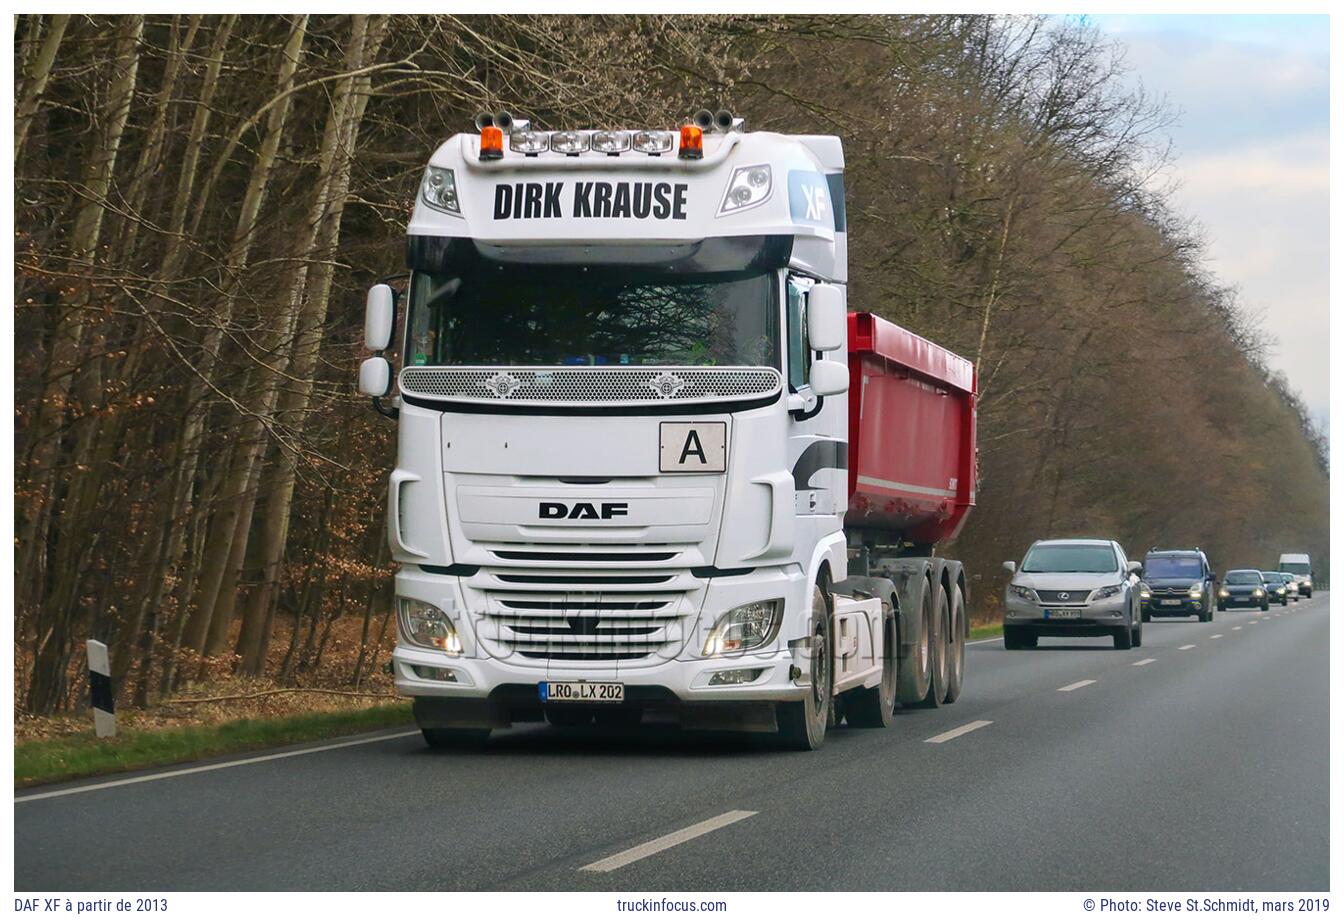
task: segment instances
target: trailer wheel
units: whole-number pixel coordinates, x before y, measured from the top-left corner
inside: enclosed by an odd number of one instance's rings
[[[954,703],[961,693],[964,681],[967,614],[962,590],[958,584],[952,586],[950,620],[952,638],[948,646],[949,657],[948,668],[948,684],[943,701],[948,704]]]
[[[915,705],[925,698],[928,693],[930,683],[932,644],[931,640],[933,611],[928,582],[924,577],[915,580],[914,590],[919,592],[918,598],[912,605],[919,613],[916,625],[918,632],[908,654],[903,654],[899,659],[897,701],[908,706]]]
[[[883,668],[881,680],[877,687],[857,689],[848,694],[845,710],[848,723],[853,727],[868,728],[879,728],[889,726],[892,721],[897,692],[898,656],[898,644],[896,632],[896,620],[892,604],[885,599],[882,603],[883,617],[883,633],[881,643]]]
[[[946,593],[939,587],[930,586],[933,607],[931,623],[933,627],[930,637],[930,684],[926,697],[917,704],[920,708],[936,708],[942,705],[948,689],[949,673],[949,634],[951,630],[949,606]]]
[[[490,728],[478,729],[421,728],[421,732],[428,747],[435,749],[469,749],[483,747],[491,732]]]
[[[833,650],[831,642],[830,611],[820,585],[814,585],[809,631],[812,640],[811,661],[811,685],[809,694],[804,700],[779,704],[777,711],[780,738],[789,747],[799,750],[815,750],[823,743],[831,711]]]

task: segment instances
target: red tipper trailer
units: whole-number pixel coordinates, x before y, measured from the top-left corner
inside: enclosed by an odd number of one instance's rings
[[[884,533],[921,546],[956,538],[975,499],[976,461],[976,372],[972,362],[871,313],[849,313],[849,346],[851,383],[849,393],[849,506],[845,521],[846,529]]]

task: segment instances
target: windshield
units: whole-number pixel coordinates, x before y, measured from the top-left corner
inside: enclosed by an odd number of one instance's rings
[[[1144,569],[1144,577],[1149,578],[1182,578],[1199,579],[1202,574],[1202,568],[1200,560],[1196,557],[1182,557],[1150,556],[1145,560]]]
[[[1306,563],[1282,562],[1281,567],[1284,571],[1299,575],[1309,575],[1311,571],[1310,565]]]
[[[1029,573],[1110,573],[1118,570],[1118,563],[1113,549],[1106,545],[1078,544],[1035,545],[1028,552],[1023,562],[1022,571]]]
[[[1264,581],[1268,584],[1281,584],[1288,580],[1285,574],[1270,572],[1272,573],[1262,573]]]
[[[1224,582],[1230,585],[1256,585],[1262,583],[1263,579],[1259,572],[1251,571],[1233,571],[1227,573]]]
[[[463,268],[461,274],[445,275],[416,272],[411,281],[406,361],[410,365],[586,365],[765,366],[779,369],[779,311],[774,273],[745,272],[686,275],[585,266],[516,266],[481,261]]]

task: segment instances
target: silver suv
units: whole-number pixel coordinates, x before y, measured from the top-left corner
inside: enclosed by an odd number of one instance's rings
[[[1128,649],[1142,645],[1142,623],[1138,574],[1141,564],[1127,560],[1122,547],[1113,540],[1073,539],[1036,541],[1027,552],[1019,569],[1012,560],[1003,564],[1013,576],[1006,590],[1003,634],[1006,649],[1034,648],[1039,636],[1112,636],[1116,649]]]

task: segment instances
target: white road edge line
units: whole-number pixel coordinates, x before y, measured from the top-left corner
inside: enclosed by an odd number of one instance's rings
[[[1157,660],[1153,658],[1146,658],[1133,663],[1133,666],[1144,666],[1155,662]]]
[[[1092,684],[1096,684],[1096,680],[1090,679],[1081,680],[1063,687],[1057,688],[1057,692],[1070,692]]]
[[[985,639],[969,641],[964,644],[969,645],[974,645],[998,642],[1002,642],[1002,636],[997,637],[993,637]]]
[[[1194,644],[1189,644],[1178,647],[1178,650],[1187,650],[1195,648],[1197,646]]]
[[[925,743],[940,744],[954,739],[968,733],[993,724],[991,720],[977,720],[924,740]]]
[[[634,862],[757,814],[753,811],[734,810],[684,828],[581,867],[580,871],[609,872]]]
[[[67,796],[120,786],[129,785],[206,772],[355,746],[419,735],[420,731],[416,730],[341,742],[213,764],[158,773],[150,775],[127,778],[65,789],[15,797],[15,803]]]

